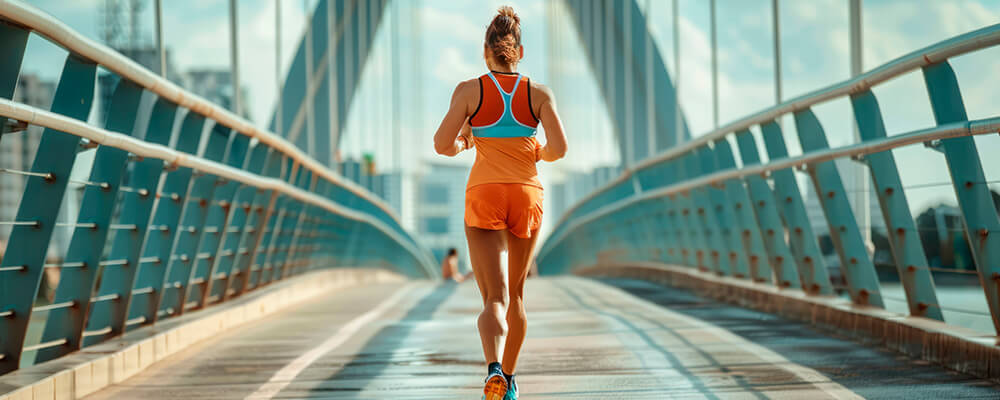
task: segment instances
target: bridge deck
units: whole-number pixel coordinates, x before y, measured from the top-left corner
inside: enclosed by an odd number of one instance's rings
[[[518,372],[522,398],[787,398],[934,398],[969,397],[996,398],[994,384],[820,334],[801,325],[762,314],[701,300],[684,293],[636,281],[597,282],[579,278],[533,279],[528,283],[529,333]],[[480,302],[475,284],[436,284],[424,282],[380,285],[349,289],[293,307],[288,311],[198,344],[132,378],[93,395],[87,399],[317,398],[436,398],[479,398],[483,368],[475,324]]]

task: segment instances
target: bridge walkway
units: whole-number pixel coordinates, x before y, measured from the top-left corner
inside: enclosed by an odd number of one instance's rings
[[[686,292],[633,280],[593,280],[571,277],[528,280],[529,332],[518,373],[522,399],[690,398],[695,399],[950,398],[997,398],[996,384],[821,333],[799,323],[703,299]],[[96,393],[86,399],[242,399],[246,398],[319,399],[479,399],[483,369],[475,322],[480,302],[475,283],[441,284],[426,282],[379,284],[347,289],[297,305],[286,311],[200,343],[123,382]]]

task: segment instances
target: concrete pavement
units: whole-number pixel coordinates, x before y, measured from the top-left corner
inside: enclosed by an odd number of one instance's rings
[[[950,373],[933,365],[910,367],[913,361],[801,328],[793,334],[775,332],[789,337],[785,346],[776,334],[768,340],[746,333],[767,314],[739,314],[739,308],[712,308],[680,292],[643,282],[622,280],[602,282],[572,277],[528,280],[527,293],[529,329],[517,376],[523,399],[660,399],[669,398],[804,399],[877,397],[922,398],[929,388],[947,388],[963,397],[997,398],[996,387],[990,382]],[[245,398],[376,399],[479,399],[484,369],[475,322],[481,303],[475,283],[456,284],[416,283],[384,284],[346,289],[293,307],[289,310],[198,344],[128,380],[97,393],[87,399],[241,399]],[[856,363],[866,375],[881,367],[889,372],[863,380],[848,378]],[[825,357],[804,357],[802,351],[820,352],[825,344],[832,351]],[[937,380],[911,378],[930,375],[942,377]],[[810,346],[795,346],[809,340]]]

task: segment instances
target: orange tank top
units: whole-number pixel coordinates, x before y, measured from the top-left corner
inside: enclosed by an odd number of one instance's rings
[[[535,137],[535,133],[539,122],[532,109],[530,95],[530,80],[516,73],[491,72],[479,77],[480,93],[480,100],[477,108],[470,118],[476,155],[476,159],[470,172],[467,188],[488,183],[510,183],[531,185],[542,188],[536,166],[540,146]]]

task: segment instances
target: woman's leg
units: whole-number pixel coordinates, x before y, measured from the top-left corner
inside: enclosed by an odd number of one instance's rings
[[[538,231],[534,230],[528,239],[520,238],[507,231],[508,258],[509,294],[509,306],[507,311],[506,320],[508,324],[508,333],[505,344],[502,365],[504,372],[509,375],[514,374],[519,355],[526,333],[526,315],[523,302],[523,292],[525,280],[527,276]]]
[[[484,303],[484,309],[478,319],[478,327],[487,364],[499,361],[498,348],[507,328],[503,317],[506,310],[507,300],[507,286],[501,266],[500,255],[504,248],[504,231],[483,229],[466,226],[466,233],[472,266]]]

